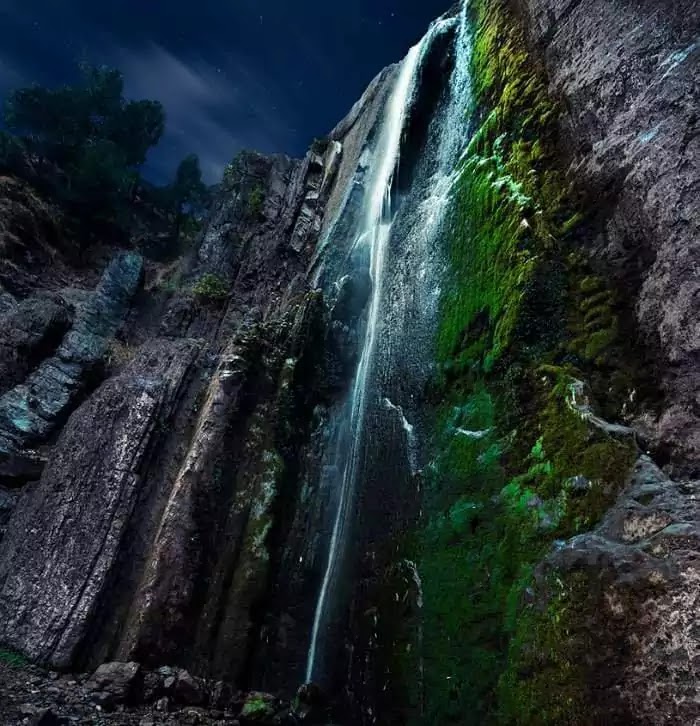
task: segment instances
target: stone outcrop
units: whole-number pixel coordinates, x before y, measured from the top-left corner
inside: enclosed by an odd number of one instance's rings
[[[120,558],[127,556],[132,544],[128,536],[130,521],[139,501],[143,502],[146,468],[164,429],[169,426],[174,406],[199,349],[195,343],[187,341],[156,341],[146,347],[129,367],[119,376],[107,382],[69,419],[40,482],[26,490],[13,516],[0,553],[0,640],[35,660],[66,668],[73,662],[95,616],[110,598],[110,587]]]
[[[576,607],[582,609],[577,628],[589,642],[583,661],[591,674],[589,703],[596,714],[611,723],[695,723],[700,716],[696,693],[699,673],[698,643],[695,631],[695,616],[700,598],[700,568],[696,559],[700,541],[696,502],[700,491],[698,480],[671,481],[646,455],[638,459],[627,488],[596,529],[563,544],[540,566],[539,577],[543,582],[553,572],[558,577],[585,576],[586,591],[576,591]]]
[[[62,232],[60,224],[61,213],[59,209],[49,204],[27,184],[15,178],[0,175],[0,313],[4,311],[16,298],[23,298],[41,289],[52,289],[70,281],[73,275],[64,253],[72,249],[73,245],[68,242]]]
[[[55,351],[70,326],[73,316],[73,310],[65,300],[58,295],[39,295],[22,301],[15,305],[0,317],[0,394],[23,381],[36,366]]]
[[[136,253],[119,254],[108,266],[97,289],[78,302],[74,320],[54,354],[44,360],[26,379],[0,396],[0,453],[12,454],[31,446],[44,443],[57,427],[61,425],[87,387],[91,376],[103,361],[110,343],[122,322],[141,281],[143,260]],[[29,305],[39,305],[37,320],[33,321],[26,316],[28,305],[20,306],[18,313],[22,318],[12,314],[8,323],[18,325],[9,333],[16,339],[22,337],[31,354],[58,324],[59,328],[67,322],[67,315],[58,303],[49,304],[30,300]],[[24,331],[25,325],[34,326],[34,330]]]

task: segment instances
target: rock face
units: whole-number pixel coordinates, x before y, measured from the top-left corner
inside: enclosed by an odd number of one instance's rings
[[[24,381],[0,396],[0,452],[10,454],[45,441],[57,426],[61,424],[87,386],[89,377],[103,360],[110,342],[123,320],[141,280],[143,262],[138,254],[120,254],[109,264],[95,292],[79,303],[73,322],[53,356],[44,360]],[[25,332],[21,329],[32,322],[23,316],[19,318],[12,316],[8,323],[19,323],[20,327],[9,333],[24,340],[26,346],[36,349],[56,325],[53,319],[57,316],[67,323],[67,316],[60,306],[46,309],[45,303],[38,303],[44,309],[36,323],[38,330]],[[26,309],[20,307],[19,314],[26,313]]]
[[[15,513],[3,543],[0,571],[2,622],[1,641],[36,660],[67,668],[75,658],[101,603],[110,597],[110,586],[118,561],[130,551],[129,524],[137,503],[149,494],[143,489],[146,466],[163,428],[169,426],[174,406],[198,350],[197,345],[188,341],[156,342],[146,348],[123,374],[109,381],[75,413],[60,436],[56,451],[39,483],[26,491]]]
[[[70,280],[70,269],[62,254],[70,247],[60,231],[60,211],[50,205],[26,184],[12,177],[0,176],[0,269],[0,313],[17,297],[26,297],[40,289],[51,288],[51,282]]]
[[[0,401],[0,474],[15,486],[34,480],[19,493],[3,493],[0,532],[6,530],[0,553],[0,644],[60,670],[95,665],[111,658],[148,664],[176,663],[202,675],[212,675],[245,684],[251,675],[249,667],[263,633],[265,608],[280,579],[286,578],[281,557],[287,542],[299,545],[294,525],[314,412],[328,394],[323,371],[335,355],[326,345],[327,306],[306,275],[327,219],[327,200],[344,198],[338,175],[354,168],[386,94],[386,73],[330,142],[315,145],[303,160],[244,153],[230,166],[199,242],[183,262],[174,292],[156,294],[143,309],[138,295],[143,261],[132,252],[116,255],[94,292],[74,289],[6,301],[7,330],[0,342],[0,365],[9,372]],[[124,357],[115,374],[89,393],[104,371],[115,334],[120,337]],[[197,283],[214,278],[229,294],[209,299]],[[295,689],[301,675],[277,674],[276,685]],[[32,447],[48,444],[53,448],[38,458]],[[176,690],[186,691],[189,683],[179,680]],[[55,443],[49,437],[63,426]]]
[[[425,559],[403,557],[404,539],[456,551],[466,530],[473,559],[486,574],[477,587],[498,592],[478,613],[496,621],[513,592],[489,562],[506,571],[512,529],[535,554],[522,570],[536,570],[534,601],[555,581],[585,577],[588,587],[579,602],[587,648],[580,658],[594,675],[589,702],[614,723],[691,723],[699,719],[697,634],[700,446],[698,164],[696,2],[522,0],[498,4],[527,26],[534,51],[544,59],[552,94],[563,101],[564,159],[597,232],[581,244],[601,273],[621,289],[658,371],[650,373],[663,394],[660,409],[623,424],[604,421],[565,366],[589,366],[556,339],[550,365],[533,365],[531,377],[509,348],[545,349],[540,331],[508,332],[544,318],[531,290],[552,291],[528,271],[541,263],[529,247],[545,227],[543,255],[557,242],[516,176],[535,177],[540,158],[506,82],[504,95],[522,133],[505,163],[498,113],[479,120],[495,138],[479,164],[490,203],[518,212],[513,226],[497,226],[479,273],[485,276],[489,253],[500,258],[493,268],[511,286],[513,311],[479,278],[470,281],[483,299],[468,326],[449,319],[459,344],[437,373],[431,348],[450,267],[472,263],[437,250],[442,211],[456,177],[441,164],[462,136],[445,140],[434,118],[451,108],[449,70],[457,65],[455,12],[445,18],[422,59],[398,149],[397,189],[375,330],[379,353],[365,364],[371,381],[358,395],[373,399],[357,430],[353,386],[377,275],[357,232],[365,229],[365,193],[377,174],[375,154],[398,65],[380,72],[346,118],[302,159],[243,153],[228,168],[200,237],[165,284],[142,287],[145,261],[135,252],[116,251],[107,264],[83,276],[63,262],[48,282],[51,251],[63,245],[46,204],[11,179],[0,178],[0,203],[8,213],[0,228],[0,656],[6,648],[59,671],[94,670],[74,695],[24,704],[31,710],[74,700],[81,719],[93,708],[135,708],[143,723],[307,723],[323,698],[309,683],[292,710],[264,692],[234,695],[235,688],[292,694],[304,677],[315,608],[333,538],[338,486],[350,461],[336,451],[357,445],[359,487],[348,501],[351,572],[328,619],[339,661],[328,668],[355,710],[339,714],[348,722],[373,724],[393,716],[391,699],[407,687],[395,670],[415,664],[420,694],[405,700],[424,718],[426,602],[432,593],[440,629],[465,602],[443,602],[435,584],[445,567],[459,579],[465,560],[436,557],[423,583]],[[432,400],[443,394],[452,492],[430,512],[423,492],[439,471],[427,438]],[[551,455],[570,433],[548,424],[574,414],[587,469],[579,469],[577,456]],[[445,713],[459,723],[464,674],[433,684]],[[599,497],[613,507],[605,514],[574,511],[576,527],[559,534],[564,509]],[[512,631],[477,646],[489,668]],[[556,545],[548,556],[529,540],[582,532]],[[492,554],[473,553],[493,517]],[[500,255],[498,245],[517,228],[520,242]],[[479,502],[465,482],[495,489]],[[591,298],[608,301],[592,274]],[[527,75],[518,90],[532,92],[538,77]],[[625,471],[600,472],[605,456]],[[566,482],[553,498],[548,489],[560,474]],[[24,716],[22,703],[13,703],[12,718]],[[26,236],[41,238],[32,256]],[[118,709],[111,723],[129,723]]]
[[[700,51],[697,35],[700,24],[700,11],[696,2],[609,2],[594,0],[522,0],[532,39],[543,54],[553,91],[565,100],[565,129],[574,150],[570,173],[590,196],[589,207],[605,220],[604,234],[592,244],[622,285],[633,294],[637,321],[649,347],[660,350],[660,368],[667,400],[657,420],[644,422],[654,442],[668,450],[679,473],[696,476],[700,470],[698,351],[700,347],[700,283],[696,272],[700,261],[700,217],[697,203],[700,173],[700,147],[697,116]]]
[[[700,486],[698,481],[673,482],[645,455],[637,461],[627,489],[594,532],[574,538],[548,557],[540,568],[539,576],[542,581],[551,573],[566,577],[576,573],[585,575],[587,593],[580,596],[588,625],[585,631],[592,640],[584,658],[595,677],[595,692],[589,700],[596,714],[612,723],[695,723],[700,716],[696,695],[698,678],[697,638],[694,631],[695,613],[698,605],[700,573],[696,557],[700,542],[696,502]]]
[[[518,4],[535,48],[544,60],[553,93],[564,101],[563,132],[571,149],[569,174],[586,194],[586,204],[599,221],[601,234],[588,242],[601,267],[627,295],[646,347],[655,352],[663,398],[659,412],[640,417],[632,423],[666,469],[663,473],[646,455],[639,458],[627,489],[594,532],[574,538],[547,559],[540,572],[543,582],[549,573],[569,577],[585,574],[590,599],[583,605],[584,637],[589,638],[587,662],[594,679],[589,700],[610,723],[695,723],[700,716],[697,704],[697,637],[691,631],[699,594],[697,477],[700,472],[700,376],[698,370],[700,343],[700,284],[697,273],[700,262],[700,136],[697,113],[700,66],[700,13],[696,2],[599,2],[595,0],[521,0]]]
[[[1,317],[0,362],[0,379],[3,393],[24,380],[34,367],[43,359],[55,351],[69,327],[73,317],[71,309],[65,300],[59,297],[41,295],[35,298],[30,298],[15,305]]]

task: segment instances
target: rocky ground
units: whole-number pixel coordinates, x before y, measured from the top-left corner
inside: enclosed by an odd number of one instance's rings
[[[244,726],[248,724],[270,725],[315,724],[328,723],[320,694],[313,687],[302,687],[293,704],[285,703],[268,694],[255,692],[246,694],[234,690],[228,684],[196,678],[183,669],[164,667],[149,672],[136,663],[106,663],[91,674],[61,674],[16,662],[0,663],[0,722],[5,726],[45,726],[94,725],[124,726],[134,724],[141,726],[172,725],[178,724]]]

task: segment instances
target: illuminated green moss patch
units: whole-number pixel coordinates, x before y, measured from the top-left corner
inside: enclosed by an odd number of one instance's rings
[[[637,374],[618,365],[623,358],[618,303],[605,280],[595,274],[577,248],[580,225],[585,221],[571,187],[558,162],[557,105],[548,95],[546,76],[528,52],[522,28],[506,0],[477,0],[471,5],[476,30],[472,72],[475,80],[475,130],[463,160],[456,193],[454,219],[447,243],[450,273],[443,296],[437,342],[438,374],[431,392],[434,403],[432,458],[425,474],[424,520],[411,546],[423,583],[424,714],[415,713],[415,723],[510,724],[583,724],[587,673],[573,655],[585,634],[577,628],[576,581],[554,583],[545,608],[532,606],[533,570],[557,541],[591,529],[615,500],[636,458],[634,441],[615,439],[583,418],[571,401],[571,386],[580,379],[607,393],[606,414],[618,412]]]

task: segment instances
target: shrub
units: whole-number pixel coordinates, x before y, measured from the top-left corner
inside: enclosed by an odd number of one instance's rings
[[[311,148],[312,152],[321,155],[325,153],[330,145],[331,141],[328,137],[317,137],[312,141]]]
[[[265,199],[264,189],[259,184],[250,190],[247,200],[247,208],[246,210],[249,217],[254,218],[259,217],[262,212]]]
[[[206,300],[215,301],[221,301],[228,297],[229,291],[228,285],[224,279],[215,274],[208,273],[201,276],[193,286],[193,293],[198,297]]]

